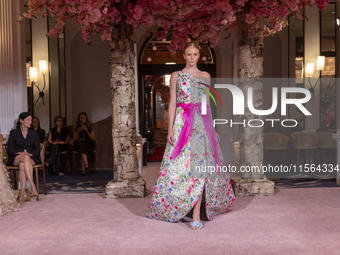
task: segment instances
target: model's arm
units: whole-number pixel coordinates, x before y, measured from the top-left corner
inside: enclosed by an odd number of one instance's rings
[[[177,76],[177,72],[173,72],[171,75],[170,80],[170,98],[168,112],[169,110],[169,118],[168,133],[172,132],[173,128],[173,125],[176,108],[176,94]]]

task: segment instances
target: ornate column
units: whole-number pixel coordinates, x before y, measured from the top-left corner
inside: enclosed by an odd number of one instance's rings
[[[145,197],[145,181],[139,176],[138,169],[138,164],[136,146],[136,127],[135,88],[135,80],[134,76],[135,70],[134,55],[133,27],[122,20],[120,26],[112,31],[112,41],[109,42],[110,56],[109,60],[111,77],[110,81],[113,112],[112,130],[113,146],[113,157],[114,179],[106,185],[105,196],[107,198]]]
[[[0,0],[0,72],[0,133],[7,137],[11,129],[15,128],[15,123],[20,113],[27,110],[27,87],[26,83],[25,48],[25,25],[19,25],[16,21],[24,10],[24,1]]]
[[[261,109],[263,102],[263,74],[264,34],[263,30],[259,30],[254,28],[245,22],[244,12],[238,13],[238,86],[242,91],[244,95],[247,95],[247,91],[251,80],[254,93],[252,98],[256,103],[255,108]],[[230,178],[236,196],[257,196],[261,195],[268,196],[274,195],[274,182],[268,179],[260,172],[244,172],[245,167],[258,167],[263,164],[263,127],[254,128],[245,125],[241,125],[241,129],[239,141],[240,157],[240,172],[239,177]],[[254,114],[249,110],[248,105],[245,105],[245,114],[241,115],[240,122],[246,123],[251,119],[262,119],[262,116],[258,116]],[[263,22],[262,20],[259,27],[263,27]],[[247,102],[247,96],[244,101]]]

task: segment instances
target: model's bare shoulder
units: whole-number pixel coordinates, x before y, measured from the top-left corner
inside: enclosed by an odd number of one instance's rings
[[[211,78],[210,74],[208,72],[204,71],[202,73],[202,77],[205,78]]]
[[[172,81],[177,81],[178,76],[178,72],[176,71],[174,72],[172,72],[170,78]]]

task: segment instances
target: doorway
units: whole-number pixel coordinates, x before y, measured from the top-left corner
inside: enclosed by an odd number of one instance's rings
[[[181,70],[185,67],[185,61],[183,57],[183,52],[178,50],[173,56],[168,50],[171,40],[164,39],[160,41],[151,36],[145,40],[141,48],[138,59],[138,74],[139,126],[140,134],[148,140],[143,149],[144,153],[143,165],[145,166],[147,161],[161,161],[167,141],[168,119],[168,105],[170,97],[169,88],[170,75],[173,72]],[[213,77],[216,77],[216,62],[214,50],[204,43],[200,43],[200,58],[197,65],[198,69],[206,71]],[[214,119],[216,116],[216,108],[214,104],[211,104],[212,116]]]

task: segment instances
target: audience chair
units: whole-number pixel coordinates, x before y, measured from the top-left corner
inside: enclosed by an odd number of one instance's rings
[[[313,155],[315,156],[316,154],[317,159],[312,163],[316,163],[319,162],[318,153],[317,154],[318,150],[319,137],[313,134],[306,133],[302,132],[296,132],[292,134],[291,135],[293,148],[297,150],[297,167],[299,167],[300,150],[301,151],[313,151],[317,152]],[[310,160],[309,158],[309,162],[310,164]]]
[[[263,145],[265,154],[265,159],[269,160],[268,159],[269,150],[270,151],[279,151],[280,153],[280,164],[282,163],[283,153],[285,151],[288,149],[287,144],[288,146],[289,138],[288,136],[278,133],[267,133],[263,135],[264,143]]]
[[[333,152],[335,152],[334,155],[334,159],[336,154],[337,148],[337,143],[335,139],[333,137],[333,133],[329,132],[317,132],[314,134],[320,138],[318,146],[322,151],[322,163],[325,163],[326,154],[326,150]]]
[[[33,166],[33,170],[35,171],[36,177],[36,188],[38,192],[37,202],[38,200],[39,202],[39,185],[38,170],[42,170],[43,174],[44,186],[44,194],[47,195],[46,181],[45,168],[45,148],[44,144],[40,143],[40,154],[39,159],[40,157],[41,164],[37,164]],[[20,170],[19,167],[17,167],[6,165],[6,169],[9,171],[13,171],[15,189],[17,189],[17,184],[15,171],[19,171]],[[6,152],[5,152],[6,154],[8,153]],[[6,162],[7,164],[7,159]]]

